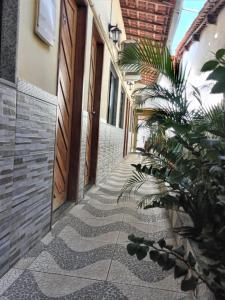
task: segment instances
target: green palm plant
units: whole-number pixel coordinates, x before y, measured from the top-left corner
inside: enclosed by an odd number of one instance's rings
[[[223,102],[220,103],[209,108],[203,108],[203,117],[201,120],[200,124],[204,126],[208,132],[216,136],[221,138],[225,138],[225,103]]]
[[[181,64],[175,61],[170,53],[169,49],[167,47],[163,47],[160,43],[153,42],[148,39],[143,39],[138,43],[134,43],[128,44],[120,54],[119,64],[124,71],[139,72],[143,74],[147,74],[151,73],[153,69],[166,77],[171,83],[172,87],[177,88],[173,91],[176,93],[182,91],[185,80],[185,71]]]
[[[192,220],[192,226],[184,226],[175,230],[181,235],[194,239],[202,250],[202,255],[211,260],[211,264],[203,263],[204,267],[200,271],[195,269],[186,261],[189,266],[183,274],[186,280],[189,273],[194,271],[195,277],[186,285],[184,290],[195,289],[201,279],[214,293],[218,299],[225,299],[225,257],[224,253],[225,235],[225,146],[225,113],[224,104],[216,105],[210,108],[203,107],[198,89],[193,87],[193,94],[200,104],[200,108],[191,110],[186,92],[187,82],[187,76],[181,64],[172,58],[167,48],[147,40],[144,40],[136,44],[132,44],[121,53],[119,62],[123,70],[136,71],[147,73],[154,69],[167,78],[170,87],[163,87],[156,83],[135,91],[133,96],[142,95],[142,103],[154,101],[154,108],[150,118],[145,120],[143,126],[147,126],[149,129],[154,128],[154,133],[149,138],[150,147],[148,152],[143,151],[145,159],[143,164],[134,165],[135,169],[134,176],[128,179],[121,192],[119,199],[125,194],[129,194],[133,191],[137,191],[148,178],[155,177],[162,187],[166,183],[157,193],[145,195],[138,204],[145,208],[160,207],[182,209]],[[213,70],[212,75],[208,78],[216,80],[216,87],[213,92],[220,90],[224,83],[223,69],[225,51],[218,51],[214,63],[205,64],[203,71]],[[136,237],[131,239],[131,243],[128,248],[128,252],[132,255],[136,254],[139,259],[146,256],[147,247],[152,247],[155,241],[145,241]],[[151,258],[165,268],[170,267],[175,267],[175,272],[179,268],[177,264],[171,265],[170,256],[174,254],[166,248],[167,253],[162,253],[153,247],[155,252]],[[165,243],[159,242],[160,249],[167,247]],[[169,129],[174,132],[172,136],[165,134]],[[137,185],[134,183],[137,178]]]

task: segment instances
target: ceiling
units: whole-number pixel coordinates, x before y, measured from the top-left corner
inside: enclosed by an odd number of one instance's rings
[[[120,0],[123,18],[125,26],[126,34],[128,40],[139,40],[142,38],[149,38],[162,44],[165,45],[167,40],[174,9],[176,4],[176,0]],[[146,84],[154,83],[159,75],[154,69],[150,74],[146,75],[142,75],[141,83]]]

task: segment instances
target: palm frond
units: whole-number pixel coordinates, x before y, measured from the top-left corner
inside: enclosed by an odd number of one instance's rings
[[[121,51],[120,55],[119,64],[124,71],[137,72],[144,74],[150,73],[153,69],[157,71],[168,78],[172,84],[178,88],[184,84],[186,80],[185,77],[185,70],[179,62],[176,62],[170,53],[168,48],[163,46],[159,43],[156,42],[149,39],[143,39],[136,43],[129,44]]]
[[[153,101],[157,100],[157,102],[156,103],[161,100],[165,101],[169,103],[177,103],[179,100],[179,98],[182,99],[182,97],[184,86],[182,89],[178,90],[175,88],[165,88],[160,85],[156,83],[152,85],[148,85],[142,88],[136,89],[133,93],[133,97],[136,105],[142,106],[143,105],[148,101]],[[141,97],[138,96],[142,95],[141,96]]]
[[[137,192],[143,184],[147,182],[150,178],[150,176],[149,175],[142,172],[140,172],[136,170],[132,172],[132,176],[129,178],[127,180],[123,186],[120,194],[117,200],[118,203],[122,197],[126,195],[125,194],[129,197],[132,191],[135,192]]]
[[[160,190],[158,193],[152,194],[148,194],[143,197],[138,203],[138,207],[141,208],[146,209],[156,207],[156,206],[159,207],[160,198],[164,195],[164,192],[160,192]]]
[[[178,210],[179,208],[179,197],[178,199],[175,195],[171,195],[169,189],[168,191],[165,187],[164,189],[158,192],[159,193],[145,195],[142,199],[138,204],[139,207],[142,208],[146,209],[153,208],[157,207],[170,209],[172,208]]]
[[[224,102],[223,102],[209,108],[205,108],[203,109],[205,114],[204,117],[204,122],[206,122],[208,126],[207,125],[207,130],[211,133],[215,135],[220,137],[225,138],[225,106]]]

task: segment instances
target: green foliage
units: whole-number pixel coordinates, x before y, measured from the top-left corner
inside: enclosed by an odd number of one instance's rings
[[[182,65],[175,61],[172,57],[167,47],[164,47],[159,43],[154,42],[148,39],[144,39],[137,43],[132,43],[126,46],[124,50],[120,54],[119,64],[123,71],[138,72],[145,74],[151,73],[153,69],[168,78],[172,86],[174,91],[181,92],[185,81],[185,70]]]
[[[215,69],[218,65],[218,61],[216,60],[209,60],[211,61],[207,61],[204,65],[201,70],[203,72],[211,71]]]
[[[137,191],[144,183],[148,181],[149,177],[145,172],[141,172],[133,171],[133,176],[127,180],[121,191],[121,194],[119,196],[117,201],[119,201],[126,191],[129,190],[131,192],[132,190]],[[145,167],[144,165],[144,167],[143,170]]]
[[[130,242],[127,246],[127,250],[129,254],[133,256],[136,255],[139,260],[146,258],[148,254],[150,259],[158,264],[162,269],[166,271],[174,269],[174,279],[183,278],[181,282],[181,289],[184,291],[194,290],[201,281],[203,281],[208,284],[207,281],[207,277],[202,277],[198,272],[197,268],[195,268],[196,262],[191,252],[189,252],[186,256],[185,251],[183,246],[177,247],[177,248],[170,245],[163,239],[156,242],[154,241],[143,238],[139,238],[134,235],[130,235],[129,238]]]
[[[213,87],[211,91],[211,93],[215,94],[220,93],[225,93],[225,49],[220,49],[216,52],[215,56],[215,60],[213,60],[206,62],[203,66],[201,70],[203,72],[212,71],[207,78],[207,80],[215,80],[216,82]]]
[[[211,265],[211,267],[212,273],[211,274],[207,269],[201,272],[199,267],[191,251],[185,252],[184,246],[175,247],[167,243],[163,238],[158,241],[151,240],[143,238],[137,237],[131,233],[128,237],[129,241],[127,248],[128,253],[132,256],[136,256],[138,260],[142,260],[148,257],[153,261],[157,263],[161,267],[163,271],[168,271],[173,269],[175,279],[181,279],[181,290],[185,292],[195,290],[201,282],[205,283],[208,287],[215,295],[217,300],[224,299],[225,295],[224,285],[225,283],[225,276],[218,277],[218,265]],[[215,272],[215,278],[211,275]]]
[[[173,61],[169,54],[168,49],[161,50],[162,59],[151,54],[147,47],[152,47],[151,43],[143,42],[134,46],[121,56],[122,65],[128,69],[131,57],[137,57],[136,66],[142,71],[143,66],[146,71],[152,68],[156,69],[169,79],[172,87],[166,88],[156,84],[135,91],[134,96],[141,94],[144,102],[159,99],[163,99],[163,104],[156,106],[152,116],[144,121],[143,126],[149,128],[151,135],[148,141],[148,150],[142,150],[142,154],[145,159],[143,164],[133,165],[135,169],[133,176],[126,182],[121,192],[120,199],[125,195],[138,191],[141,186],[154,178],[161,188],[158,193],[145,195],[138,205],[145,209],[157,207],[180,210],[190,216],[193,225],[175,228],[175,231],[184,237],[193,239],[201,251],[201,263],[198,265],[192,253],[185,253],[184,247],[174,248],[168,246],[165,240],[156,242],[130,236],[131,243],[129,244],[128,251],[131,255],[135,255],[141,260],[149,254],[150,259],[156,262],[165,270],[174,269],[175,278],[183,277],[181,287],[182,291],[194,290],[201,280],[211,289],[218,299],[225,299],[225,254],[224,250],[225,242],[225,107],[223,103],[208,108],[202,107],[200,91],[193,87],[193,94],[200,104],[200,108],[192,110],[186,93],[186,80],[181,66]],[[221,49],[216,52],[214,59],[206,63],[202,68],[202,72],[211,72],[207,80],[214,80],[215,84],[211,93],[225,92],[225,49]],[[172,135],[167,134],[168,129]]]

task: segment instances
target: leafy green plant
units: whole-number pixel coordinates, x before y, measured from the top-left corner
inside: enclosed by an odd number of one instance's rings
[[[168,271],[173,269],[175,279],[181,279],[181,290],[185,292],[190,291],[196,290],[197,286],[202,283],[206,284],[208,288],[212,291],[217,298],[215,299],[224,299],[225,293],[223,285],[217,284],[212,283],[212,279],[208,270],[200,271],[197,262],[195,258],[191,252],[186,253],[184,246],[175,247],[172,245],[167,243],[165,239],[163,238],[157,241],[155,241],[136,236],[132,234],[128,238],[130,241],[127,246],[128,253],[132,256],[136,255],[138,260],[142,260],[148,256],[153,261],[157,263],[161,267],[163,271]]]
[[[181,288],[195,289],[199,281],[203,281],[215,295],[219,299],[224,299],[225,293],[225,180],[225,107],[222,103],[206,109],[202,106],[200,92],[193,86],[193,94],[200,104],[199,109],[190,109],[190,104],[186,92],[187,77],[185,71],[179,63],[174,61],[169,54],[168,49],[161,49],[146,40],[129,48],[122,54],[120,63],[123,68],[129,69],[129,62],[131,68],[145,72],[155,69],[165,76],[170,83],[170,88],[161,87],[158,83],[133,92],[135,96],[141,94],[144,102],[159,99],[164,102],[155,106],[151,117],[145,120],[144,125],[152,130],[153,134],[149,138],[148,152],[142,149],[144,160],[143,164],[133,165],[136,169],[132,177],[128,179],[122,190],[118,200],[124,196],[137,191],[144,184],[154,176],[161,187],[157,193],[145,195],[139,202],[139,206],[146,209],[154,207],[163,207],[169,209],[180,210],[188,215],[192,221],[192,226],[183,226],[174,230],[184,237],[194,240],[201,252],[202,262],[196,269],[189,266],[183,282],[191,278],[191,282],[181,284]],[[224,73],[225,67],[225,50],[221,49],[216,52],[215,60],[206,63],[201,71],[212,71],[208,78],[216,81],[212,92],[222,92],[225,85]],[[155,244],[145,240],[133,237],[133,244],[129,244],[128,252],[136,254],[140,258],[152,247],[157,257],[167,257],[173,255],[173,249],[155,248]],[[187,259],[191,254],[184,254],[183,259],[188,263]],[[168,136],[168,130],[174,134]]]
[[[207,80],[211,80],[216,81],[211,91],[211,93],[215,94],[220,93],[225,93],[225,49],[219,49],[216,53],[214,59],[206,62],[203,66],[201,70],[203,72],[207,72],[211,71],[211,72],[207,78]]]

